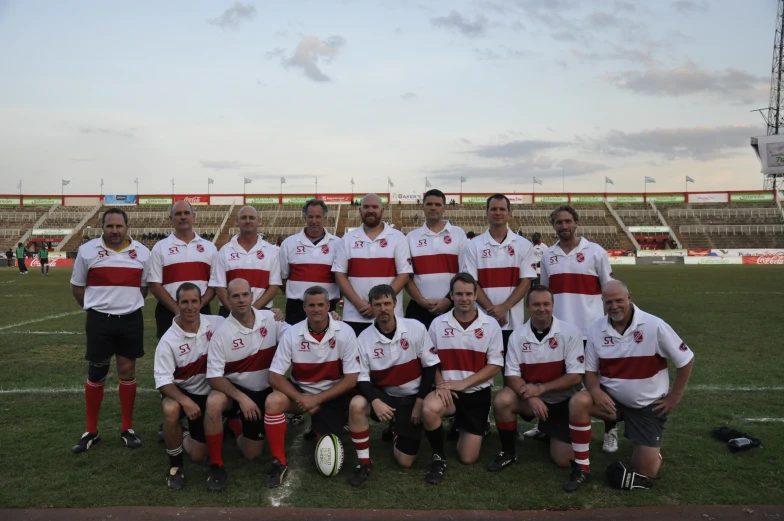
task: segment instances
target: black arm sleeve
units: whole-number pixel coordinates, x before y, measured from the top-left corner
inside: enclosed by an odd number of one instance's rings
[[[419,391],[416,397],[424,399],[431,391],[433,387],[434,383],[437,366],[426,367],[422,369],[422,372]]]
[[[373,400],[378,399],[376,398],[383,400],[384,395],[383,391],[371,383],[369,382],[362,381],[357,383],[357,387],[360,393],[372,404]]]

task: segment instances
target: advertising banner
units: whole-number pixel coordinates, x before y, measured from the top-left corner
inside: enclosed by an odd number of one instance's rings
[[[134,194],[108,194],[104,196],[104,205],[136,205],[137,200],[137,196]]]
[[[763,264],[778,265],[784,265],[784,253],[779,255],[763,256],[744,256],[738,259],[743,264],[754,264],[759,265]],[[732,259],[735,260],[735,258],[725,258],[721,260],[728,260]]]
[[[667,250],[640,250],[636,253],[638,257],[645,257],[680,256],[682,257],[687,255],[687,250],[683,249],[671,249]]]
[[[742,264],[743,260],[739,257],[732,258],[732,257],[725,258],[713,257],[708,256],[708,257],[684,257],[684,263],[688,265],[723,265]]]
[[[382,195],[378,194],[381,200],[383,205],[388,205],[389,203],[389,196],[387,195]],[[365,195],[366,194],[355,194],[354,197],[354,202],[358,204],[360,204],[362,199]]]
[[[57,258],[55,259],[50,256],[49,261],[49,266],[55,267],[73,267],[74,263],[74,259],[62,258]],[[36,257],[31,259],[28,266],[33,267],[40,267],[40,258]]]
[[[604,196],[600,194],[594,195],[572,195],[570,198],[570,202],[573,204],[601,204],[604,200]]]
[[[685,257],[681,256],[663,256],[659,257],[658,256],[654,257],[639,257],[635,260],[637,265],[657,266],[664,266],[680,264],[684,264]]]
[[[419,199],[420,205],[421,203],[422,193],[416,192],[407,193],[393,192],[391,195],[391,200],[393,203],[412,204],[416,204]]]
[[[345,195],[321,195],[320,198],[323,201],[328,204],[350,204],[352,200],[350,194]]]
[[[23,197],[23,206],[53,206],[61,203],[61,198],[59,197],[42,198],[30,197]]]
[[[629,226],[628,229],[631,233],[670,233],[670,227],[664,226]]]
[[[175,195],[174,198],[174,202],[184,201],[189,202],[192,206],[199,205],[210,205],[210,196],[206,195]]]
[[[279,204],[279,196],[245,196],[245,204],[250,205],[275,205]]]
[[[139,206],[170,206],[172,203],[172,196],[162,196],[160,197],[139,197]]]
[[[686,196],[683,194],[650,194],[646,197],[649,201],[653,201],[657,203],[686,203]]]
[[[534,195],[534,204],[567,204],[569,199],[568,195]]]
[[[710,255],[713,256],[727,257],[758,256],[773,256],[784,255],[784,249],[766,248],[758,248],[754,249],[712,249]]]
[[[32,235],[49,236],[64,236],[72,233],[72,229],[35,229],[32,231]]]
[[[628,204],[641,204],[645,202],[643,195],[607,195],[607,201],[611,203]]]
[[[300,195],[296,196],[282,196],[282,204],[303,204],[307,201],[316,197],[312,195]]]
[[[460,194],[445,194],[446,200],[447,200],[447,204],[449,204],[453,201],[457,204],[461,204],[461,201]]]
[[[465,195],[465,193],[462,197],[462,204],[485,204],[488,197],[494,194],[475,194]]]
[[[688,249],[687,252],[688,252],[688,256],[710,256],[712,250],[708,249]]]
[[[612,257],[621,257],[626,255],[626,251],[625,250],[615,249],[609,249],[611,250],[606,250],[609,256]]]
[[[610,257],[608,262],[612,265],[636,265],[638,260],[633,257]]]
[[[0,199],[0,206],[19,206],[20,204],[20,198],[18,197],[3,197],[1,198]]]
[[[761,193],[730,193],[730,202],[774,202],[774,192],[763,192]]]
[[[692,193],[688,195],[688,202],[693,203],[725,203],[729,202],[729,193]]]

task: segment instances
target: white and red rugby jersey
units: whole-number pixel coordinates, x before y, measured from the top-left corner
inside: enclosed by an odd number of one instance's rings
[[[554,316],[579,328],[585,336],[589,325],[604,315],[604,311],[601,296],[601,288],[612,279],[612,272],[607,252],[599,245],[589,241],[583,237],[577,246],[566,256],[558,243],[546,249],[541,262],[540,283],[550,288],[554,296]]]
[[[291,367],[291,380],[302,388],[305,393],[318,394],[331,388],[341,380],[344,375],[359,373],[359,357],[356,337],[352,328],[330,317],[329,326],[321,341],[316,340],[309,332],[307,319],[290,327],[284,336],[276,353],[270,371],[284,376]]]
[[[443,299],[449,294],[449,285],[452,277],[460,271],[462,251],[467,241],[465,232],[459,227],[447,222],[442,230],[436,234],[425,225],[411,232],[406,236],[411,257],[413,272],[413,280],[423,297],[427,299]]]
[[[217,261],[214,265],[214,270],[210,279],[209,286],[226,288],[229,282],[235,279],[240,278],[247,280],[251,285],[253,296],[253,302],[257,301],[269,286],[282,284],[278,251],[276,247],[264,240],[259,235],[256,243],[250,251],[246,251],[237,241],[239,236],[235,235],[231,240],[220,249],[217,256]],[[267,308],[271,307],[271,301]]]
[[[147,286],[150,252],[145,246],[132,239],[127,247],[117,252],[105,246],[103,238],[99,237],[88,242],[79,247],[70,282],[74,286],[85,287],[84,310],[92,309],[98,312],[115,315],[125,315],[131,313],[144,306],[144,299],[139,288]]]
[[[530,241],[509,230],[503,242],[499,243],[494,240],[488,231],[466,244],[463,270],[475,277],[489,299],[495,305],[502,304],[512,293],[523,278],[536,279],[536,261],[534,249]],[[524,303],[522,299],[507,314],[507,324],[502,327],[503,330],[511,330],[524,323]]]
[[[184,332],[177,323],[178,315],[171,326],[161,338],[156,349],[154,363],[154,376],[156,388],[160,388],[166,385],[174,384],[182,390],[195,395],[207,395],[211,389],[206,380],[208,346],[216,328],[226,320],[218,315],[200,315],[200,329],[195,333]]]
[[[341,296],[335,280],[332,268],[337,252],[344,247],[341,239],[328,233],[316,246],[303,232],[287,237],[283,242],[279,251],[279,259],[281,278],[287,280],[285,293],[288,299],[303,300],[305,291],[312,286],[320,286],[328,291],[330,300],[337,299]]]
[[[285,322],[276,322],[271,311],[254,309],[255,321],[252,328],[246,328],[231,315],[216,329],[209,344],[207,366],[207,378],[226,377],[231,383],[252,391],[260,391],[269,388],[269,369],[281,338],[289,328]]]
[[[631,324],[622,336],[614,329],[607,318],[603,317],[591,324],[588,329],[585,371],[599,372],[600,382],[614,399],[627,406],[635,408],[642,408],[663,397],[669,392],[669,378],[667,360],[671,360],[677,368],[683,367],[693,359],[693,353],[669,325],[656,316],[646,313],[634,305],[634,315]]]
[[[161,283],[169,295],[176,301],[176,291],[183,282],[191,282],[199,287],[203,296],[209,284],[213,264],[217,255],[217,248],[212,242],[197,235],[187,244],[173,234],[155,244],[151,251],[150,265],[148,282]]]
[[[531,328],[530,320],[523,325],[514,329],[507,346],[505,376],[520,376],[528,383],[534,384],[551,382],[566,374],[585,374],[585,355],[581,330],[554,317],[549,333],[539,342]],[[568,399],[583,387],[581,383],[571,388],[542,394],[538,397],[549,404],[558,403]]]
[[[397,326],[394,336],[391,340],[379,332],[375,325],[366,328],[358,337],[360,361],[360,372],[358,381],[369,382],[380,388],[390,396],[403,397],[417,394],[420,389],[422,368],[438,365],[440,360],[426,328],[417,320],[396,317]]]
[[[379,284],[390,284],[397,275],[412,272],[407,241],[402,233],[384,223],[384,227],[378,237],[371,241],[361,226],[345,234],[343,238],[343,249],[336,255],[332,271],[346,274],[351,285],[360,298],[367,300],[370,289]],[[344,299],[343,321],[372,323],[372,318],[364,318],[348,299]],[[403,298],[402,291],[397,295],[396,316],[403,316]]]
[[[503,341],[500,326],[495,319],[486,315],[479,309],[477,318],[465,331],[454,316],[453,309],[446,313],[435,318],[428,331],[431,341],[436,348],[440,361],[440,369],[444,380],[462,380],[468,378],[489,364],[503,367],[504,363],[503,354]],[[463,392],[474,392],[493,385],[492,378],[466,390]]]

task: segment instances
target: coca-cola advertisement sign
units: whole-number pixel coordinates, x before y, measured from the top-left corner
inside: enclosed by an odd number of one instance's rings
[[[742,259],[744,265],[753,264],[760,265],[764,264],[773,265],[784,265],[784,253],[779,253],[770,255],[750,256],[743,256]]]
[[[192,205],[209,205],[209,195],[175,195],[174,198],[174,202],[184,201],[188,202]]]
[[[56,267],[54,266],[63,267],[73,267],[74,263],[74,259],[60,258],[50,258],[48,264],[49,266]],[[40,259],[36,257],[30,260],[29,267],[41,267]]]

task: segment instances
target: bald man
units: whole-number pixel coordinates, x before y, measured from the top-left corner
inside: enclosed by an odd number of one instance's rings
[[[632,296],[625,284],[617,280],[606,283],[602,289],[602,299],[606,315],[588,326],[585,353],[585,389],[572,397],[569,406],[569,428],[575,460],[571,462],[572,472],[562,488],[571,493],[590,478],[589,446],[591,439],[591,417],[612,421],[625,421],[625,437],[633,442],[632,463],[634,472],[650,478],[657,478],[662,459],[660,451],[666,419],[683,397],[693,366],[693,353],[669,325],[659,318],[643,311],[632,303]],[[675,385],[670,389],[667,359],[676,366]]]
[[[252,290],[253,298],[252,306],[256,309],[269,309],[282,281],[278,253],[276,247],[264,240],[258,232],[261,221],[258,211],[254,207],[246,206],[237,211],[236,222],[240,230],[218,253],[209,285],[214,288],[221,304],[219,315],[227,317],[231,309],[231,304],[226,285],[237,278],[243,278],[249,282]]]
[[[189,282],[198,286],[201,294],[201,314],[211,314],[210,303],[216,292],[209,285],[212,269],[218,250],[212,242],[199,236],[194,231],[196,212],[188,201],[179,201],[170,207],[170,220],[173,231],[168,237],[156,243],[151,252],[148,282],[150,291],[158,301],[155,311],[156,327],[156,335],[159,340],[171,326],[174,318],[179,312],[176,296],[177,290],[182,283]]]

